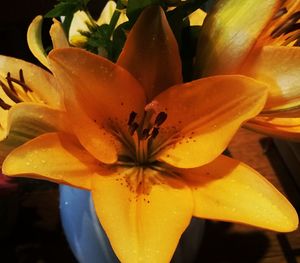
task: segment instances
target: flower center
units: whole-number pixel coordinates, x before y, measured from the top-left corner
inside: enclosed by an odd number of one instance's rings
[[[297,22],[300,18],[300,11],[298,11],[289,16],[272,31],[271,36],[274,39],[282,39],[281,45],[285,46],[291,44],[291,42],[293,46],[299,46],[300,44],[300,23]],[[287,13],[287,12],[286,8],[281,8],[277,14],[283,14]]]
[[[300,7],[298,1],[284,1],[278,8],[271,21],[266,32],[268,39],[269,44],[281,46],[300,46],[300,25],[299,21],[300,17],[300,10],[299,12]]]
[[[128,130],[134,141],[135,147],[135,158],[134,162],[141,166],[145,166],[150,165],[154,160],[149,159],[149,148],[153,141],[158,135],[160,131],[161,125],[166,121],[167,117],[167,113],[162,111],[157,114],[153,121],[154,110],[145,110],[144,114],[139,122],[136,121],[137,117],[138,117],[136,112],[132,111],[129,116],[128,121]]]
[[[20,69],[19,72],[19,79],[15,78],[11,76],[10,72],[8,72],[4,82],[0,78],[0,85],[7,98],[5,101],[1,98],[0,99],[0,107],[3,109],[7,110],[11,108],[12,104],[27,101],[40,102],[41,100],[34,94],[32,90],[25,82],[24,74],[22,69]]]

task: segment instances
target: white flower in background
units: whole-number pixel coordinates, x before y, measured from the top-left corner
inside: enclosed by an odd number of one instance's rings
[[[108,1],[106,5],[100,15],[97,21],[93,20],[86,12],[82,11],[77,11],[74,15],[69,31],[69,36],[68,36],[70,44],[74,46],[81,47],[87,42],[87,37],[81,34],[80,32],[86,32],[90,31],[88,24],[89,25],[93,26],[93,24],[99,26],[105,24],[109,24],[112,17],[116,9],[116,3],[113,1]],[[120,12],[120,16],[116,25],[116,27],[125,22],[129,20],[128,19],[125,13],[125,10],[119,10]]]

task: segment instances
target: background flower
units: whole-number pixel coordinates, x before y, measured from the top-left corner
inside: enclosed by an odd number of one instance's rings
[[[244,1],[240,3],[229,0],[224,0],[217,3],[207,17],[203,25],[199,39],[196,68],[198,76],[205,76],[219,74],[243,74],[254,78],[267,84],[269,88],[269,96],[265,107],[261,115],[267,117],[252,120],[245,125],[268,134],[289,139],[300,140],[300,125],[295,126],[299,117],[300,88],[299,83],[300,60],[299,37],[299,29],[297,25],[299,18],[299,1],[279,1],[275,0],[261,1]]]

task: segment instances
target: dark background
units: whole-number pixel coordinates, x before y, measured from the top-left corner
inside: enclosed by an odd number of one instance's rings
[[[0,28],[1,37],[0,44],[0,54],[12,56],[25,59],[31,61],[36,62],[36,61],[31,54],[27,45],[26,36],[27,29],[31,21],[38,15],[43,15],[50,11],[57,2],[56,0],[2,0],[1,3]],[[106,1],[102,0],[91,0],[89,4],[89,10],[95,18],[98,18],[101,8]],[[45,44],[45,48],[49,42],[48,29],[51,23],[51,19],[45,19],[43,30],[43,40],[46,39]]]

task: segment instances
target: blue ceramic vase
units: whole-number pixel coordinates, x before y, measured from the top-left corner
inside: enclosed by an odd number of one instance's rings
[[[89,191],[82,190],[62,185],[60,188],[60,209],[62,224],[71,249],[79,263],[117,263],[119,262],[111,247],[108,239],[100,224],[96,215],[90,193]],[[189,226],[183,234],[181,238],[172,260],[173,263],[179,263],[194,262],[196,261],[204,230],[204,220],[193,218]]]

